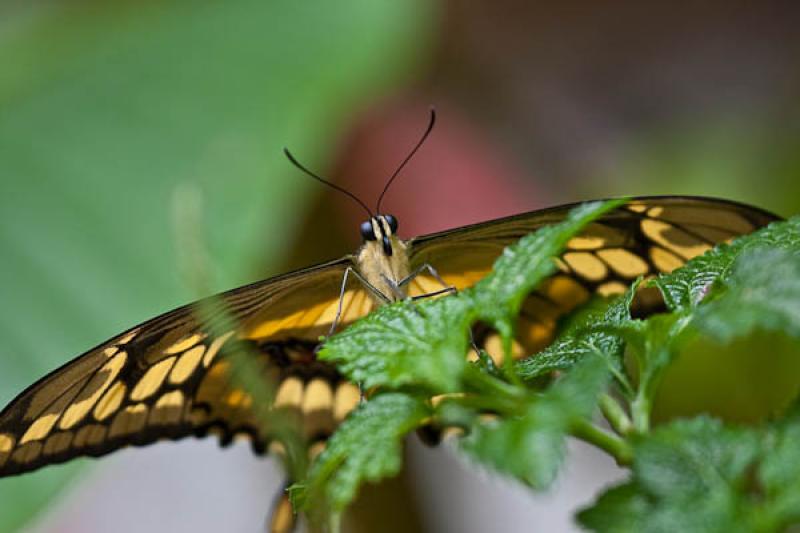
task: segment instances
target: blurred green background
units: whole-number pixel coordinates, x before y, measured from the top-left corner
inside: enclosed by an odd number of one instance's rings
[[[430,103],[439,108],[440,126],[388,199],[407,236],[555,203],[623,194],[705,194],[741,200],[787,215],[800,211],[800,74],[797,6],[787,1],[735,7],[719,1],[693,8],[643,6],[635,2],[588,7],[570,1],[557,5],[512,1],[490,3],[416,0],[344,0],[336,3],[240,0],[224,2],[154,1],[2,1],[0,6],[0,302],[0,402],[4,403],[42,374],[130,325],[200,296],[179,266],[174,218],[182,213],[181,184],[203,194],[203,226],[197,230],[209,246],[212,289],[223,290],[288,268],[342,254],[357,240],[353,224],[362,215],[288,166],[279,149],[287,144],[304,161],[370,199],[420,133]],[[0,482],[0,531],[12,531],[29,522],[85,463],[79,462]]]

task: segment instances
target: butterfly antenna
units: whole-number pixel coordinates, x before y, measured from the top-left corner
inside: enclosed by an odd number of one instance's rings
[[[371,218],[374,215],[365,203],[349,191],[331,182],[312,172],[296,160],[295,158],[288,149],[289,148],[283,147],[283,152],[292,164],[312,178],[346,195],[358,203],[368,214]]]
[[[426,130],[416,145],[408,155],[402,162],[387,182],[382,191],[378,199],[376,210],[380,214],[380,206],[385,195],[392,183],[404,167],[411,159],[426,140],[433,128],[436,120],[436,116],[435,107],[430,107],[430,120]]]

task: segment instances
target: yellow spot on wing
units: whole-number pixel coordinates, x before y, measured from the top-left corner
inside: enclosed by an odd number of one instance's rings
[[[334,418],[337,422],[342,420],[360,403],[361,394],[358,387],[348,382],[342,382],[337,388],[334,399]]]
[[[164,350],[165,354],[171,355],[183,352],[195,345],[205,337],[205,334],[201,333],[194,333],[179,340]]]
[[[564,275],[557,275],[546,281],[542,286],[541,291],[554,301],[561,306],[564,311],[568,311],[587,300],[589,296],[588,291],[575,280]]]
[[[132,390],[131,395],[131,400],[136,401],[144,400],[153,394],[159,389],[172,366],[175,360],[174,356],[161,361],[150,368],[146,372]]]
[[[333,394],[330,385],[323,379],[319,378],[315,378],[307,385],[302,405],[302,410],[305,414],[319,410],[327,410],[331,409],[333,401]]]
[[[683,265],[684,261],[675,255],[660,247],[655,246],[650,249],[650,256],[651,260],[657,269],[661,272],[668,273]]]
[[[7,453],[13,448],[15,440],[13,435],[7,434],[0,434],[0,453]]]
[[[690,259],[705,252],[712,247],[708,244],[703,242],[672,225],[658,220],[642,220],[641,227],[646,236],[656,243],[686,259]]]
[[[149,424],[170,424],[179,422],[183,411],[184,395],[180,390],[175,390],[162,396],[156,403],[150,414]]]
[[[609,264],[612,269],[620,275],[627,278],[634,278],[647,273],[649,269],[648,264],[638,256],[631,251],[621,248],[613,248],[611,249],[600,250],[596,252],[598,256]]]
[[[577,236],[570,239],[567,245],[567,248],[573,250],[593,250],[601,248],[605,242],[604,238],[589,236]]]
[[[60,429],[70,429],[84,418],[85,415],[92,409],[99,398],[111,384],[124,366],[127,359],[127,353],[123,351],[116,354],[97,372],[85,386],[81,393],[65,411],[59,423]]]
[[[116,344],[125,344],[129,343],[139,332],[140,330],[141,329],[137,328],[136,329],[132,331],[115,341]]]
[[[231,331],[215,339],[210,345],[203,358],[203,363],[204,367],[208,367],[212,361],[224,344],[230,338],[235,334],[235,331]]]
[[[141,328],[137,328],[132,331],[130,331],[115,341],[114,340],[114,344],[127,344],[132,341],[134,337],[139,334]]]
[[[42,416],[33,422],[20,439],[20,444],[24,444],[30,441],[40,440],[47,436],[57,420],[59,415],[58,413],[51,413]]]
[[[178,384],[182,383],[191,376],[199,364],[205,351],[204,345],[198,345],[183,353],[176,362],[169,376],[169,382],[173,384]]]
[[[116,354],[119,350],[118,346],[114,345],[114,346],[107,347],[103,349],[103,354],[107,357],[111,357]]]
[[[37,418],[47,409],[53,405],[53,400],[69,391],[75,394],[86,385],[90,378],[102,365],[107,363],[108,359],[100,352],[90,354],[79,359],[67,367],[50,377],[33,395],[23,418],[25,422]]]
[[[627,289],[626,285],[620,282],[616,281],[611,281],[613,282],[608,282],[601,285],[595,291],[602,296],[611,296],[624,293]]]
[[[597,281],[605,278],[608,273],[606,265],[591,253],[587,252],[568,252],[563,255],[563,260],[579,275],[585,278],[593,281]]]
[[[94,411],[94,416],[96,420],[101,421],[107,418],[115,412],[121,404],[126,392],[126,385],[120,381],[115,382],[98,402]]]
[[[487,336],[483,347],[496,364],[502,364],[505,356],[500,335],[496,333],[492,333]],[[513,359],[518,359],[526,355],[527,355],[523,347],[514,339],[512,339],[511,350]]]
[[[300,407],[303,396],[303,383],[298,377],[289,377],[281,383],[276,395],[274,403],[274,408],[285,407]]]

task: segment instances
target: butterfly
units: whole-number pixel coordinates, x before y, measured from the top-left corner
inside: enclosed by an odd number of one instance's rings
[[[573,205],[554,207],[405,240],[398,237],[398,218],[380,211],[381,201],[393,180],[429,134],[436,118],[432,112],[428,130],[384,187],[374,213],[357,197],[305,169],[286,151],[291,161],[309,175],[355,199],[370,215],[360,227],[362,246],[352,255],[229,290],[212,298],[232,321],[229,330],[213,329],[199,311],[206,301],[191,303],[144,322],[104,342],[43,377],[18,395],[0,414],[0,477],[24,473],[81,456],[101,456],[123,447],[147,445],[159,440],[216,434],[224,446],[240,435],[249,439],[256,453],[269,451],[274,434],[256,419],[253,397],[232,376],[230,350],[243,346],[259,361],[260,377],[274,392],[270,411],[292,413],[298,418],[307,444],[323,441],[361,400],[361,391],[332,367],[314,357],[321,338],[362,318],[378,306],[402,299],[437,296],[469,287],[486,275],[505,246],[540,228],[563,220]],[[557,262],[558,271],[526,298],[519,320],[516,345],[522,354],[533,354],[551,342],[557,331],[559,318],[597,294],[607,296],[623,293],[634,279],[669,272],[716,245],[753,231],[779,218],[755,207],[719,199],[674,196],[634,198],[597,220],[570,241]],[[491,352],[499,343],[496,333],[476,330],[474,341]]]

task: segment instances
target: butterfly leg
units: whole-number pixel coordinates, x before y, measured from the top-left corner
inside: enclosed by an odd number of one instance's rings
[[[385,303],[389,303],[389,299],[370,283],[354,269],[351,267],[347,267],[342,280],[336,314],[329,331],[328,336],[331,336],[337,328],[343,309],[343,303],[349,277],[351,275],[355,278],[360,281],[362,285],[366,288],[374,295]]]
[[[440,295],[440,294],[451,293],[456,293],[457,289],[444,281],[432,265],[428,263],[424,263],[403,279],[397,283],[398,288],[401,288],[409,283],[422,273],[426,271],[438,282],[443,286],[443,289],[429,293],[412,297],[412,300]]]
[[[328,334],[328,338],[333,334],[338,326],[343,310],[343,303],[348,281],[351,275],[356,279],[360,281],[362,285],[380,300],[386,303],[390,303],[389,299],[355,270],[351,267],[347,267],[342,280],[337,308],[337,311]],[[362,403],[364,401],[365,395],[362,385],[358,383]],[[321,345],[319,345],[315,348],[315,352],[319,349]]]
[[[426,271],[445,288],[440,290],[412,297],[412,300],[414,300],[436,296],[447,293],[454,294],[458,292],[457,288],[446,283],[441,277],[433,266],[428,263],[424,263],[397,284],[401,287],[409,283],[422,272]],[[475,341],[472,329],[470,327],[469,332],[469,341],[472,348],[479,357],[481,352],[479,347]]]

